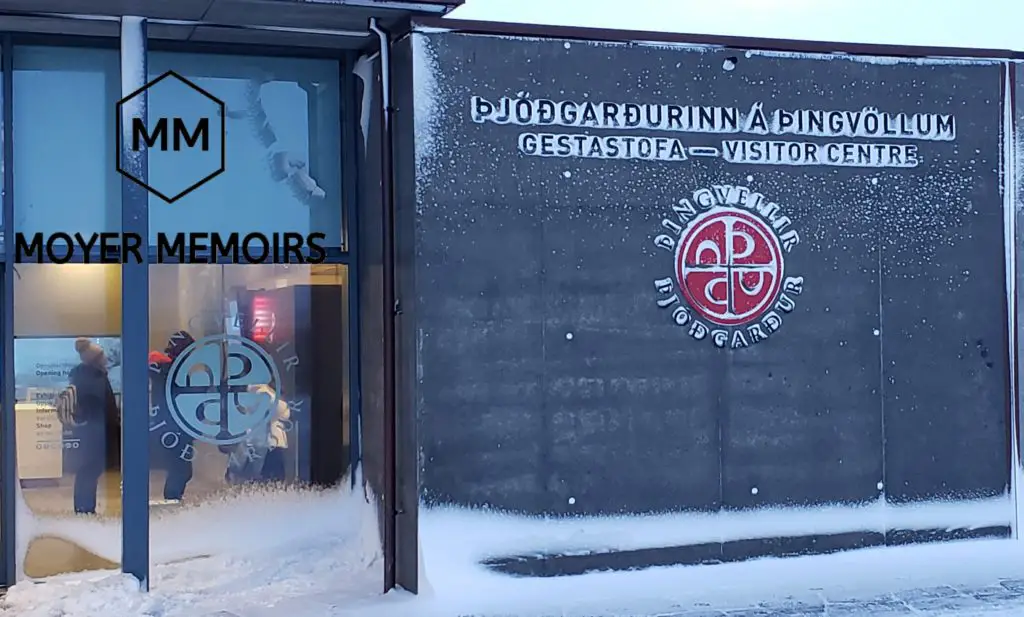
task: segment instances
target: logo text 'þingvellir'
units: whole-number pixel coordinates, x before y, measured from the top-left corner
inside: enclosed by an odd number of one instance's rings
[[[327,237],[322,233],[275,232],[271,234],[247,233],[183,232],[172,234],[159,233],[156,238],[154,263],[230,263],[247,264],[296,263],[319,264],[325,260],[326,254],[322,241]],[[15,260],[19,263],[146,263],[150,245],[147,239],[136,233],[120,232],[83,233],[59,232],[48,234],[37,232],[33,234],[16,233],[15,242]]]

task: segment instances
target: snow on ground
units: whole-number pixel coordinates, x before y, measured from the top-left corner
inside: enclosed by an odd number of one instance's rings
[[[0,614],[30,617],[72,617],[158,615],[170,617],[200,615],[225,607],[259,607],[298,595],[330,591],[348,598],[377,597],[383,585],[376,510],[361,489],[351,490],[345,482],[344,488],[322,491],[300,489],[238,492],[188,507],[155,513],[151,517],[151,556],[156,565],[151,569],[151,594],[142,594],[132,579],[114,571],[72,574],[39,581],[24,581],[10,589],[0,605]],[[106,559],[120,560],[120,527],[117,522],[85,518],[39,518],[19,507],[19,530],[69,540]],[[30,539],[19,532],[19,546],[23,552]]]
[[[1006,494],[994,498],[899,505],[888,504],[883,497],[861,505],[829,505],[817,507],[766,508],[712,513],[689,512],[639,516],[619,516],[549,519],[458,508],[434,508],[423,517],[427,525],[423,533],[428,563],[436,554],[450,556],[461,552],[460,560],[471,563],[494,557],[539,553],[571,553],[616,550],[632,550],[748,539],[857,532],[884,532],[888,529],[971,529],[1012,525],[1015,513],[1012,499]],[[455,544],[450,542],[448,536],[456,532],[462,540]]]
[[[662,615],[701,606],[740,608],[774,600],[856,599],[938,585],[985,586],[1004,578],[1024,578],[1024,544],[1007,540],[970,541],[897,548],[878,548],[805,558],[769,559],[712,566],[658,568],[631,572],[606,572],[559,578],[513,578],[478,566],[479,558],[502,553],[557,549],[634,548],[708,537],[732,538],[742,529],[758,533],[811,533],[831,529],[877,529],[882,522],[895,520],[921,527],[985,525],[1003,520],[1008,512],[1006,499],[894,509],[878,502],[859,508],[830,508],[700,516],[692,515],[551,520],[455,509],[421,511],[423,589],[418,597],[399,591],[381,597],[382,575],[376,513],[362,489],[324,491],[249,492],[154,516],[152,592],[143,594],[129,577],[113,572],[67,575],[40,582],[25,581],[10,590],[0,605],[0,617],[197,617],[227,610],[241,617],[305,617],[344,616],[391,617],[477,615]],[[116,559],[117,535],[95,521],[50,521],[33,521],[36,532],[56,533]],[[1024,593],[1019,603],[1005,608],[1005,616],[1024,614]]]

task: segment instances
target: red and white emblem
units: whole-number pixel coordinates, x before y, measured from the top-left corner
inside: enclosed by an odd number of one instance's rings
[[[672,254],[673,275],[656,278],[657,306],[670,311],[671,320],[695,340],[709,339],[718,348],[740,349],[767,340],[782,327],[784,316],[796,310],[796,299],[803,292],[803,278],[787,272],[787,256],[800,242],[799,234],[781,206],[747,187],[730,185],[716,185],[694,191],[691,197],[680,199],[661,223],[662,232],[654,237],[654,245]]]
[[[730,208],[704,213],[693,221],[677,245],[675,274],[686,301],[702,317],[714,324],[722,326],[740,326],[758,319],[771,307],[780,292],[784,268],[782,248],[777,237],[767,224],[749,213]]]

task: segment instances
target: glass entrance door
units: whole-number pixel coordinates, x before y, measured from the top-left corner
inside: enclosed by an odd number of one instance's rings
[[[270,539],[280,525],[302,527],[304,508],[332,498],[349,471],[350,456],[347,318],[347,268],[343,265],[221,265],[167,264],[150,266],[150,328],[149,381],[151,546],[153,563],[190,559],[259,542],[264,530]],[[191,530],[188,541],[183,543],[180,527],[198,516],[205,522],[202,529]]]

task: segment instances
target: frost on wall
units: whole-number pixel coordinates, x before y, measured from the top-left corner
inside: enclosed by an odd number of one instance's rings
[[[416,175],[428,175],[438,170],[438,166],[444,164],[442,153],[438,151],[438,131],[442,129],[438,115],[445,112],[440,106],[446,93],[443,80],[438,80],[439,68],[432,38],[421,33],[415,32],[410,35],[413,58],[412,78],[413,84]]]
[[[1022,247],[1024,243],[1021,232],[1024,227],[1024,110],[1020,98],[1024,91],[1021,85],[1021,64],[1017,61],[1007,67],[1007,82],[1016,84],[1016,91],[1006,88],[1004,103],[1006,108],[1004,132],[1007,136],[1005,154],[1008,169],[1004,176],[1006,199],[1007,240],[1006,244],[1007,282],[1011,309],[1019,309],[1018,295],[1023,282],[1020,268]],[[1011,314],[1010,327],[1016,324],[1016,345],[1012,350],[1018,371],[1021,366],[1021,342],[1024,331],[1020,320],[1015,314]],[[1024,477],[1021,448],[1019,440],[1014,451],[1014,471],[1015,486],[1020,487]],[[1019,435],[1022,417],[1017,413],[1014,433]],[[1018,411],[1022,400],[1019,386],[1015,393]],[[1017,504],[1019,513],[1024,504]]]
[[[1014,519],[1007,459],[1007,315],[1003,272],[1002,65],[987,60],[827,57],[648,44],[614,44],[435,32],[415,34],[417,177],[416,254],[417,399],[423,526],[449,509],[523,528],[511,537],[526,550],[533,523],[601,544],[588,530],[613,516],[625,535],[664,515],[705,541],[790,533],[771,522],[790,516],[814,530],[851,531],[992,528],[1003,534]],[[427,566],[439,560],[424,543]]]

